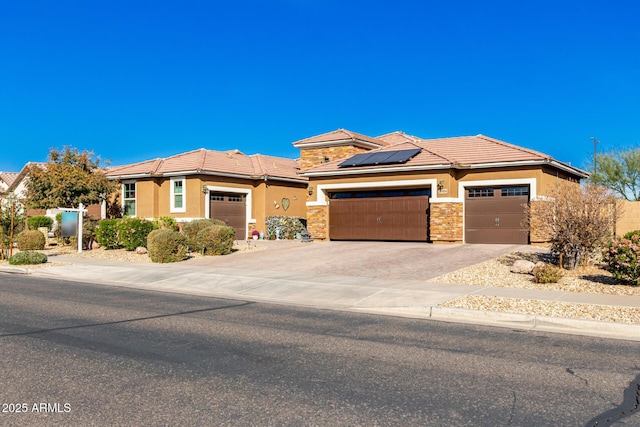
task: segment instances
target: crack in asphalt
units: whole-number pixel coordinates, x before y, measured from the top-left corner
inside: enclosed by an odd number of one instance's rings
[[[624,418],[634,415],[640,406],[640,375],[638,375],[629,385],[624,391],[622,404],[611,410],[605,412],[597,416],[588,422],[584,427],[593,427],[608,426]]]
[[[120,320],[107,322],[85,324],[37,330],[22,332],[0,334],[0,338],[16,336],[21,336],[30,335],[53,332],[67,330],[79,329],[84,328],[100,326],[113,325],[140,321],[163,318],[199,313],[217,311],[232,308],[236,308],[254,304],[254,302],[243,302],[245,303],[224,306],[220,307],[212,307],[201,309],[172,313]]]

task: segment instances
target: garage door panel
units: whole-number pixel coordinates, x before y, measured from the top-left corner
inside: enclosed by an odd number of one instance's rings
[[[427,241],[427,222],[428,196],[408,196],[406,197],[382,197],[355,199],[332,199],[329,206],[329,238],[335,240],[392,240]]]
[[[246,239],[246,200],[244,195],[236,194],[226,194],[212,193],[210,196],[210,214],[211,218],[222,220],[227,225],[235,229],[235,239],[240,240]]]
[[[503,196],[499,188],[495,191],[477,192],[473,194],[482,194],[482,197],[469,197],[468,190],[465,196],[465,242],[472,243],[528,244],[529,238],[529,231],[521,225],[526,215],[525,206],[528,201],[528,196]]]

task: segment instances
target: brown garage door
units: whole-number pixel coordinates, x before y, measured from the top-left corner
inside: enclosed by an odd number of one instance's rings
[[[529,231],[521,225],[525,215],[524,205],[529,201],[529,186],[520,186],[518,187],[495,187],[467,188],[465,192],[465,243],[529,244]]]
[[[409,241],[427,241],[427,225],[429,202],[428,196],[406,196],[404,197],[382,197],[339,199],[331,199],[329,207],[329,238],[333,240],[386,240]]]
[[[246,203],[245,196],[241,194],[210,193],[210,217],[224,221],[227,225],[235,228],[235,240],[246,240]]]

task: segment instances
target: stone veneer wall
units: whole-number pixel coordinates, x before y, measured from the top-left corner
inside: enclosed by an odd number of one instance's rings
[[[434,203],[430,204],[430,238],[434,243],[443,242],[463,242],[463,203],[453,202],[451,203]]]
[[[328,239],[327,230],[328,210],[328,206],[312,206],[307,208],[307,229],[313,239]]]
[[[349,145],[350,146],[340,146],[319,148],[301,149],[300,158],[300,165],[301,169],[304,169],[325,163],[325,157],[332,161],[341,159],[345,159],[354,155],[367,151],[366,149]]]

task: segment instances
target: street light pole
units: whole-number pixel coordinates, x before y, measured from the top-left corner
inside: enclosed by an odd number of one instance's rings
[[[597,162],[596,158],[597,152],[597,145],[600,141],[597,139],[593,137],[590,137],[590,138],[593,142],[594,146],[594,150],[593,167],[593,174],[595,177],[597,170]]]

